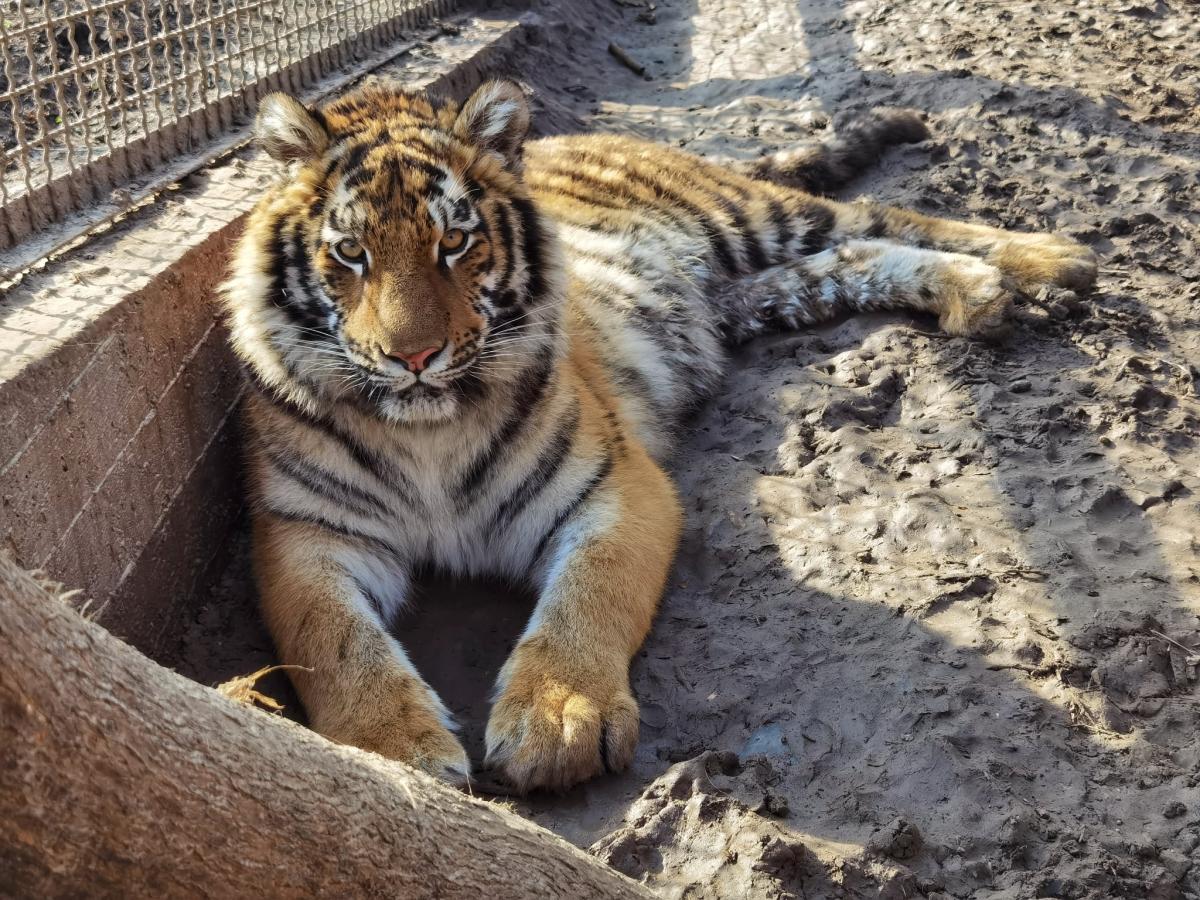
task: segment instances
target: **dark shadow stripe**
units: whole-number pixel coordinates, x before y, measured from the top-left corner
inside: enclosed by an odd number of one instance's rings
[[[301,485],[311,493],[334,504],[345,506],[357,514],[370,516],[390,513],[389,509],[379,498],[365,490],[340,479],[324,468],[303,459],[290,458],[274,447],[268,447],[266,452],[276,471]]]
[[[554,478],[563,464],[574,442],[575,434],[579,424],[579,405],[573,405],[536,461],[532,471],[522,479],[514,491],[499,504],[488,526],[488,531],[505,528],[520,515],[527,506],[539,495]]]
[[[561,527],[580,507],[588,499],[611,472],[613,467],[613,458],[611,454],[606,454],[604,460],[599,468],[572,502],[560,512],[551,526],[540,540],[532,557],[533,562],[538,561],[546,550],[547,545]]]

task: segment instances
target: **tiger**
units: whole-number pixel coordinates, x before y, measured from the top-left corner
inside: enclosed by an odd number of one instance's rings
[[[221,291],[233,347],[246,372],[245,455],[255,577],[261,612],[314,731],[462,786],[482,773],[516,793],[561,789],[629,765],[638,739],[639,710],[630,686],[630,663],[650,630],[681,537],[682,505],[665,467],[692,410],[719,390],[731,348],[765,331],[798,328],[865,310],[908,308],[932,314],[949,335],[985,336],[1004,329],[1014,297],[1048,284],[1082,292],[1096,277],[1095,255],[1073,239],[951,221],[866,201],[845,203],[826,195],[892,143],[925,139],[928,130],[915,112],[891,109],[829,144],[789,149],[748,163],[720,162],[629,136],[606,133],[530,138],[531,99],[516,81],[494,79],[461,104],[379,81],[312,108],[280,92],[262,99],[254,128],[257,142],[281,172],[249,215]],[[530,618],[498,674],[484,738],[485,756],[475,773],[447,708],[412,664],[390,627],[421,572],[433,569],[464,577],[499,576],[528,587],[537,599]]]

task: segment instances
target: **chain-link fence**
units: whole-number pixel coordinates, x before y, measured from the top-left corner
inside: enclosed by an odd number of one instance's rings
[[[4,151],[0,186],[0,248],[11,247],[36,232],[92,204],[172,158],[198,150],[250,116],[259,97],[273,89],[297,91],[330,72],[373,51],[431,17],[448,12],[455,0],[5,0],[0,18],[0,139]]]

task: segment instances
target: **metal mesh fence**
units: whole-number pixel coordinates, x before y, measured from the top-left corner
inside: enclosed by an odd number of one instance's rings
[[[0,20],[0,139],[4,151],[0,186],[0,248],[7,247],[93,203],[171,158],[198,150],[249,117],[260,95],[275,89],[297,91],[339,67],[359,59],[431,17],[449,11],[454,0],[2,0]]]

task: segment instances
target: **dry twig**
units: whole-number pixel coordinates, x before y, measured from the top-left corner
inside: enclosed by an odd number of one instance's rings
[[[608,46],[608,52],[626,67],[639,76],[645,76],[646,70],[644,66],[639,63],[622,48],[614,42],[610,42]]]

